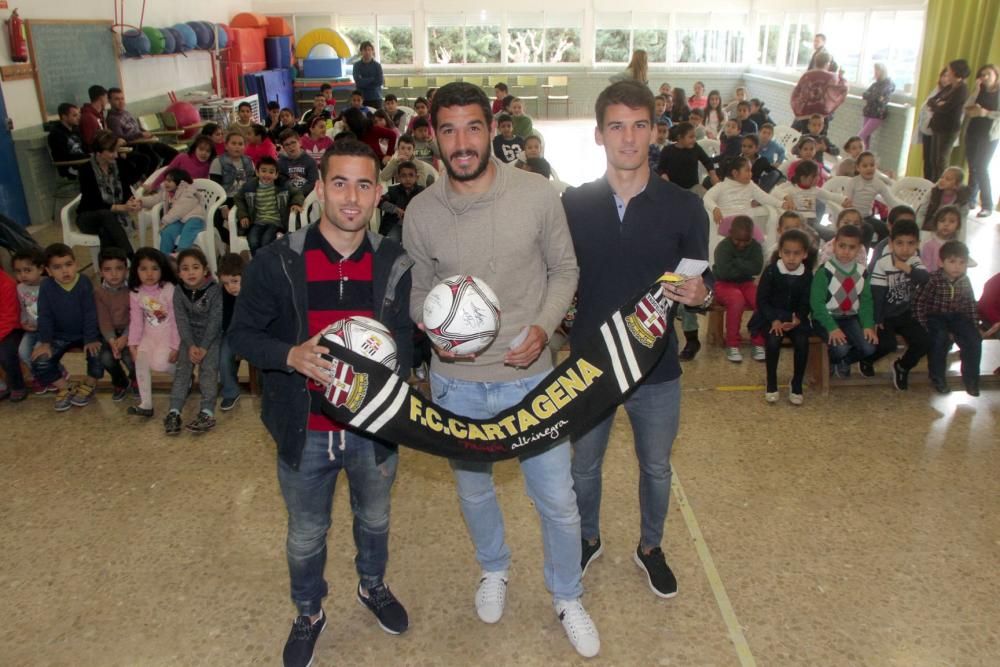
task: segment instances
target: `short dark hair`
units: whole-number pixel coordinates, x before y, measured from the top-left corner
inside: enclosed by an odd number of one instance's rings
[[[178,184],[184,182],[192,185],[193,180],[188,171],[180,168],[174,168],[169,170],[165,174],[165,178],[170,178],[173,182]]]
[[[121,261],[127,265],[127,254],[123,248],[112,246],[101,249],[98,258],[98,269],[103,268],[104,263],[108,261]]]
[[[458,106],[469,106],[474,105],[479,106],[483,113],[486,126],[490,126],[493,120],[492,107],[486,94],[477,86],[467,82],[451,82],[438,89],[434,96],[430,111],[432,126],[437,129],[437,119],[440,109]]]
[[[750,109],[750,102],[749,102],[745,100],[737,103],[737,109],[744,109],[742,108]]]
[[[731,222],[730,233],[738,231],[741,231],[752,235],[754,225],[752,220],[749,216],[743,215],[736,215]]]
[[[421,128],[431,128],[431,121],[424,117],[417,117],[413,119],[412,130],[415,130]]]
[[[69,257],[75,259],[75,255],[71,247],[63,243],[54,243],[47,246],[44,250],[44,265],[48,267],[52,259],[60,257]]]
[[[919,240],[920,231],[915,221],[916,220],[904,219],[894,223],[890,232],[890,238],[894,240],[899,237],[905,236],[909,236]]]
[[[541,175],[547,179],[551,178],[551,166],[545,158],[537,157],[539,158],[526,158],[525,163],[530,169],[531,172]]]
[[[359,47],[359,51],[364,51],[366,48],[371,47],[374,51],[374,46],[371,41],[366,40],[361,43]]]
[[[386,102],[393,101],[397,101],[398,103],[398,99],[397,96],[391,93],[384,95],[383,101]]]
[[[193,156],[200,145],[204,145],[207,146],[211,154],[210,160],[215,157],[215,145],[210,136],[200,134],[195,137],[189,147],[187,153]]]
[[[40,268],[46,267],[46,260],[44,251],[39,247],[26,247],[14,253],[11,258],[12,263],[19,261],[27,261]]]
[[[960,230],[962,223],[962,219],[963,217],[960,208],[954,205],[946,205],[938,209],[934,214],[933,223],[935,230],[937,225],[945,216],[950,214],[956,216],[958,223],[958,227]]]
[[[99,85],[93,85],[88,88],[88,95],[90,102],[96,101],[102,97],[108,95],[108,91],[103,87]]]
[[[971,73],[971,69],[968,63],[965,59],[957,59],[952,61],[948,64],[948,68],[958,77],[961,79],[965,79],[969,77]]]
[[[204,267],[208,269],[207,257],[201,249],[196,246],[191,246],[180,251],[176,257],[176,261],[178,268],[183,260],[190,257],[196,259]]]
[[[695,127],[689,122],[685,121],[678,124],[673,127],[675,137],[679,139],[695,131]]]
[[[343,130],[343,131],[336,133],[333,138],[334,143],[336,143],[348,139],[357,140],[357,136],[352,131],[348,130]]]
[[[351,97],[357,96],[360,97],[365,98],[363,93],[360,89],[356,89],[351,91]]]
[[[269,111],[272,110],[279,110],[280,112],[281,107],[279,103],[276,101],[272,101],[267,102],[267,108]]]
[[[818,175],[818,166],[816,162],[812,160],[803,160],[797,163],[795,172],[791,181],[798,186],[802,179]]]
[[[755,105],[759,107],[763,106],[763,102],[758,98],[752,98],[748,101],[751,106]]]
[[[823,33],[816,33],[814,37],[822,39],[825,43],[826,39],[826,35]]]
[[[734,171],[738,171],[745,166],[749,167],[750,163],[748,159],[742,156],[738,156],[729,160],[725,164],[725,169],[724,174],[726,178],[730,178]]]
[[[511,115],[506,113],[500,113],[496,118],[496,122],[498,126],[504,123],[513,123],[513,119]]]
[[[118,139],[110,130],[99,130],[94,136],[91,147],[93,152],[112,151],[117,147]]]
[[[422,104],[429,107],[429,103],[426,97],[417,97],[414,101],[413,105],[415,109],[415,107]]]
[[[381,165],[378,158],[371,147],[355,138],[348,137],[340,140],[335,140],[334,144],[325,151],[321,159],[320,170],[324,183],[328,173],[330,160],[336,157],[359,157],[371,159],[374,170],[374,182],[377,183]]]
[[[507,84],[503,82],[499,82],[494,85],[494,89],[502,92],[506,94],[509,90]]]
[[[418,170],[416,164],[412,161],[408,160],[402,162],[398,165],[396,170],[397,174],[404,169],[409,169],[415,172],[419,171]]]
[[[860,243],[862,240],[862,231],[860,227],[850,224],[846,224],[837,229],[835,236],[836,239],[845,238],[852,238],[857,239]]]
[[[967,260],[969,259],[969,249],[963,242],[956,240],[951,240],[944,243],[939,250],[939,256],[942,261],[949,258],[956,257]]]
[[[775,125],[774,124],[769,122],[766,122],[761,125],[760,130],[767,129],[769,129],[773,131],[775,129]]]
[[[705,118],[705,114],[703,110],[701,109],[691,109],[689,114],[689,118],[691,116],[696,116],[703,119]]]
[[[240,110],[244,108],[248,108],[252,110],[252,105],[248,102],[243,101],[245,102],[240,102],[237,107],[237,110]]]
[[[598,127],[602,129],[607,108],[612,105],[621,104],[633,109],[647,109],[649,113],[649,119],[651,124],[655,113],[655,105],[652,93],[647,86],[636,81],[619,81],[605,88],[599,95],[595,103],[595,114]]]
[[[742,136],[741,141],[751,141],[755,147],[759,147],[760,143],[757,134],[747,134]]]
[[[411,145],[415,145],[415,139],[411,134],[407,133],[400,136],[397,140],[397,147],[399,143],[407,143]]]
[[[290,128],[282,131],[279,135],[279,143],[283,144],[289,139],[293,138],[299,141],[300,136],[296,130]]]
[[[894,207],[889,211],[888,218],[888,222],[891,227],[899,218],[901,216],[905,215],[916,219],[916,212],[909,206],[900,204]]]
[[[246,266],[246,262],[240,254],[236,253],[227,253],[220,258],[217,272],[219,276],[227,275],[230,276],[241,276]]]
[[[124,94],[122,89],[118,87],[112,87],[107,89],[107,93],[109,97],[112,95],[122,93],[120,94]]]
[[[332,85],[328,83],[323,83],[320,87],[320,92],[321,94],[327,90],[332,90]]]
[[[64,103],[59,104],[57,111],[58,115],[61,117],[67,116],[72,110],[77,108],[76,104],[68,103]]]
[[[250,130],[253,135],[263,138],[267,138],[267,129],[262,125],[254,122],[251,126]]]
[[[278,165],[277,160],[273,157],[269,155],[265,155],[260,157],[256,166],[257,170],[264,166],[273,166],[277,171]]]

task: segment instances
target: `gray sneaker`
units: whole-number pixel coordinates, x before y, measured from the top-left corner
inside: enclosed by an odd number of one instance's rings
[[[55,410],[60,412],[69,410],[73,405],[72,401],[75,387],[67,383],[63,388],[58,390],[54,406]]]
[[[207,432],[215,427],[216,423],[213,415],[205,411],[201,411],[195,418],[185,426],[186,430],[199,434]]]

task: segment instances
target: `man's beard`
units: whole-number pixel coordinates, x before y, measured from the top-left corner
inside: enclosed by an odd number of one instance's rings
[[[475,180],[484,173],[488,166],[489,162],[489,150],[483,152],[480,160],[476,167],[471,173],[465,174],[457,174],[452,167],[451,160],[457,157],[462,157],[466,155],[475,155],[474,151],[457,151],[451,154],[445,162],[445,166],[450,178],[460,182],[465,182]]]

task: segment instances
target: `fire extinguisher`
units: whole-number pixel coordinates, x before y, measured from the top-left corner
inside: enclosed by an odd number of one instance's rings
[[[17,9],[15,9],[10,18],[6,22],[8,25],[8,33],[10,45],[11,58],[13,62],[27,62],[28,58],[28,47],[24,22],[18,15]]]

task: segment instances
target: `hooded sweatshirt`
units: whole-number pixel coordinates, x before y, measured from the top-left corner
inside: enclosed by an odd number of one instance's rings
[[[444,363],[435,356],[431,370],[443,376],[470,381],[507,382],[547,372],[552,366],[551,355],[543,352],[528,369],[520,369],[504,365],[503,359],[512,340],[528,325],[539,325],[549,337],[562,320],[575,294],[579,272],[565,214],[558,195],[545,179],[531,173],[506,167],[493,156],[489,157],[496,177],[488,191],[474,195],[456,195],[449,176],[444,176],[411,201],[403,228],[403,244],[413,261],[410,312],[414,322],[423,322],[423,304],[429,291],[442,280],[454,275],[472,275],[486,282],[496,294],[500,303],[501,325],[497,339],[473,360]]]

